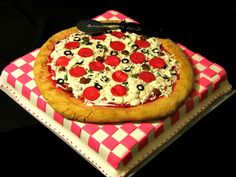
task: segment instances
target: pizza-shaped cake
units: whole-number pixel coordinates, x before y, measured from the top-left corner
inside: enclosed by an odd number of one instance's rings
[[[182,50],[170,39],[162,39],[155,37],[149,37],[133,33],[123,32],[119,30],[107,31],[106,33],[92,36],[85,33],[74,27],[58,33],[51,37],[42,47],[36,59],[34,67],[34,74],[36,83],[43,96],[52,107],[53,109],[66,118],[86,122],[104,123],[109,122],[140,121],[151,120],[167,116],[175,112],[188,97],[192,90],[194,78],[192,67]]]

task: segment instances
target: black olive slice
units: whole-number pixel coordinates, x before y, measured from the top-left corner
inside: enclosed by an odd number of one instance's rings
[[[149,53],[149,50],[147,49],[142,49],[141,52],[145,54]]]
[[[138,83],[137,88],[139,91],[143,91],[144,90],[144,86],[140,84],[139,85]]]
[[[68,50],[64,51],[64,54],[67,55],[65,56],[72,55],[72,52]]]
[[[57,80],[58,85],[59,84],[63,84],[64,82],[64,80],[60,78],[58,79]]]
[[[73,40],[74,41],[80,41],[81,40],[80,37],[76,36],[75,36]]]
[[[100,84],[96,83],[95,82],[95,86],[94,84],[95,88],[98,88],[96,89],[101,90],[103,88]]]
[[[87,41],[82,42],[86,45],[92,45],[92,42],[88,41]]]
[[[118,52],[116,51],[111,51],[111,53],[109,53],[113,56],[119,55],[118,54]]]
[[[129,60],[126,58],[122,59],[121,62],[125,64],[129,63]]]
[[[132,67],[133,66],[129,66],[123,69],[126,73],[127,72],[131,71]]]
[[[103,45],[102,44],[98,44],[97,43],[96,48],[101,49],[103,48]]]
[[[133,46],[132,44],[132,49],[135,50],[139,49],[138,48],[138,45],[134,44]]]
[[[108,82],[109,80],[110,79],[106,76],[102,76],[100,80],[104,82]]]
[[[153,50],[152,48],[152,52],[155,53],[159,53],[160,50],[158,48],[154,48]]]
[[[79,65],[83,63],[85,61],[81,60],[81,61],[75,63]]]

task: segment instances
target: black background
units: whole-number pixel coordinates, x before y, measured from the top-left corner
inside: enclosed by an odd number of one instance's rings
[[[80,1],[67,0],[47,1],[43,0],[37,1],[30,0],[14,1],[0,1],[0,71],[13,60],[41,46],[50,36],[59,31],[74,26],[80,19],[90,19],[111,9],[117,10],[134,19],[154,29],[160,26],[168,26],[167,32],[171,39],[184,45],[193,51],[199,53],[214,62],[219,64],[226,69],[230,83],[236,88],[235,41],[236,4],[232,1],[198,1],[194,2],[188,1],[152,1],[148,0],[132,1],[86,0]],[[6,173],[19,175],[32,176],[32,172],[39,175],[53,174],[54,176],[63,174],[81,176],[85,173],[91,176],[104,176],[99,172],[45,127],[39,123],[29,114],[2,92],[0,92],[0,157],[1,163],[0,170],[2,174]],[[236,101],[234,95],[214,110],[138,172],[135,176],[149,176],[154,175],[159,177],[172,175],[183,176],[199,176],[208,175],[213,176],[217,175],[230,176],[235,173],[235,124],[233,124],[235,117],[233,111]]]

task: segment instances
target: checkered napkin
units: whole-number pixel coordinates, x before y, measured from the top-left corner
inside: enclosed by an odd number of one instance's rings
[[[193,110],[195,106],[207,97],[210,93],[214,92],[220,87],[220,83],[226,80],[226,72],[221,66],[208,60],[204,57],[191,51],[182,45],[178,44],[189,57],[189,59],[193,66],[195,73],[195,82],[193,91],[191,95],[178,111],[173,115],[164,120],[148,123],[136,123],[108,124],[100,125],[89,123],[83,123],[72,121],[65,119],[51,108],[43,98],[38,89],[34,80],[33,67],[36,55],[39,51],[39,48],[17,59],[4,68],[1,75],[1,79],[7,82],[9,85],[2,83],[1,87],[10,91],[16,101],[39,120],[40,118],[36,112],[29,110],[32,108],[24,106],[21,102],[20,98],[15,95],[19,93],[24,97],[35,107],[40,111],[45,113],[55,122],[76,136],[78,141],[80,141],[87,146],[83,149],[77,146],[73,146],[77,151],[88,160],[102,172],[106,175],[109,174],[101,166],[83,152],[86,152],[86,148],[90,149],[113,168],[113,170],[118,170],[132,160],[137,153],[141,152],[144,147],[156,139],[169,128],[181,119],[181,116],[187,114]],[[94,18],[97,20],[121,20],[134,21],[121,13],[111,10]],[[150,155],[156,148],[155,146],[151,151],[145,154],[140,161]],[[44,121],[47,126],[51,128],[51,124]],[[73,145],[73,141],[69,143]]]

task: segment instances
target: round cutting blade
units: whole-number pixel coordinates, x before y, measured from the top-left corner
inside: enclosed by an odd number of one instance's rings
[[[118,29],[120,27],[120,23],[103,23],[98,21],[92,20],[81,20],[83,21],[79,21],[76,26],[78,29],[88,34],[95,34],[104,33],[105,31],[105,29]]]
[[[76,26],[78,29],[86,33],[90,34],[103,33],[104,31],[104,27],[102,23],[98,21],[92,20],[81,20],[83,21],[79,21]]]

